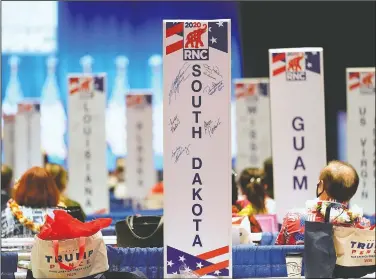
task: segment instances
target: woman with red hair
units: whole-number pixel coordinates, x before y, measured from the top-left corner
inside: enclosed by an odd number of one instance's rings
[[[53,178],[49,175],[45,169],[40,167],[33,167],[25,172],[20,179],[14,186],[14,191],[13,198],[8,201],[7,206],[2,212],[1,223],[2,229],[1,236],[2,238],[11,237],[29,237],[38,233],[45,220],[46,215],[51,212],[57,207],[60,199],[60,193]]]

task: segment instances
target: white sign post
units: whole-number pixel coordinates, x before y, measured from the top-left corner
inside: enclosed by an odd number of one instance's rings
[[[207,21],[189,20],[175,20],[163,22],[164,36],[164,61],[163,65],[164,79],[164,245],[164,265],[165,279],[183,273],[191,277],[193,273],[200,277],[207,275],[226,277],[232,277],[231,248],[232,231],[231,226],[231,87],[231,20],[211,20]]]
[[[348,162],[354,166],[359,175],[360,181],[358,190],[350,203],[356,204],[362,207],[365,213],[370,215],[375,213],[375,68],[348,68],[346,73],[347,77],[347,156]]]
[[[43,159],[41,145],[40,105],[36,103],[24,102],[18,103],[18,111],[15,118],[14,141],[14,176],[17,180],[26,171],[30,168],[36,166],[43,166]]]
[[[274,192],[279,221],[281,222],[286,212],[294,206],[304,208],[306,200],[314,199],[320,170],[326,165],[326,147],[324,93],[323,54],[323,48],[296,48],[294,49],[269,49],[270,81],[270,98],[272,137],[272,147],[274,183]],[[297,202],[293,205],[290,203],[292,199]]]
[[[68,160],[69,176],[69,187],[67,187],[67,195],[76,200],[83,206],[85,213],[89,214],[109,211],[109,194],[107,184],[106,145],[105,120],[106,98],[106,78],[105,74],[75,74],[68,77],[69,98],[68,103],[69,133],[69,156]]]
[[[10,166],[13,170],[14,166],[15,154],[14,155],[15,143],[14,144],[15,136],[15,115],[11,114],[10,115],[6,114],[3,114],[3,144],[4,160],[4,164]]]
[[[140,90],[136,92],[131,91],[129,95],[126,96],[127,118],[127,148],[128,152],[127,157],[127,163],[126,178],[129,195],[132,198],[140,204],[146,197],[149,191],[156,182],[156,172],[154,168],[153,151],[153,121],[152,116],[153,112],[152,105],[152,95],[149,90]]]
[[[271,156],[271,143],[270,120],[269,80],[268,78],[246,78],[234,80],[236,91],[236,114],[237,148],[236,167],[238,174],[247,167],[258,168],[262,168],[265,160]]]

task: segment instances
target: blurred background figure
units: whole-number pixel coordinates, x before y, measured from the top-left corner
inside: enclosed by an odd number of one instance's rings
[[[270,202],[267,201],[271,199],[267,195],[265,188],[264,179],[264,173],[262,169],[251,168],[247,168],[241,172],[238,182],[242,193],[245,198],[239,203],[242,208],[239,213],[240,215],[259,214],[271,214],[275,210],[272,205],[270,208]]]
[[[1,172],[1,210],[2,210],[7,207],[7,203],[11,196],[12,183],[13,175],[13,170],[7,165],[2,165]]]
[[[124,167],[122,166],[117,166],[115,171],[114,173],[114,177],[116,181],[116,184],[114,192],[115,197],[119,199],[123,199],[127,197],[127,192],[125,180],[125,174]]]
[[[249,220],[251,228],[250,228],[252,233],[257,233],[262,232],[262,229],[259,223],[256,219],[254,214],[250,212],[251,211],[241,213],[242,208],[241,207],[238,201],[238,189],[236,181],[236,175],[234,171],[232,173],[232,215],[233,217],[242,216],[247,216]]]
[[[41,226],[44,222],[47,214],[51,214],[53,209],[57,208],[60,198],[60,193],[53,179],[44,168],[38,167],[33,167],[24,173],[14,186],[14,191],[13,198],[8,201],[6,208],[2,211],[1,218],[1,224],[2,228],[1,233],[1,237],[31,237],[39,232]]]
[[[53,178],[60,193],[59,206],[67,208],[71,210],[75,209],[77,210],[76,215],[75,217],[81,220],[85,220],[86,216],[80,204],[64,195],[64,191],[66,190],[68,182],[68,174],[66,170],[61,166],[57,164],[53,164],[49,163],[44,167],[47,171]]]
[[[148,209],[158,209],[163,208],[164,192],[164,188],[163,181],[156,183],[152,188],[148,196],[146,197],[145,206]]]
[[[273,199],[274,199],[274,195],[273,176],[273,162],[271,157],[264,161],[264,180],[266,193],[268,198]]]

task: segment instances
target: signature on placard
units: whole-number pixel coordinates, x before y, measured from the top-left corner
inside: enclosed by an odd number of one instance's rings
[[[207,93],[208,95],[212,95],[218,91],[222,91],[223,87],[224,88],[223,82],[222,80],[218,82],[212,82],[211,85],[206,86],[204,89],[204,93]]]
[[[205,75],[210,78],[214,80],[221,79],[223,78],[221,73],[218,67],[219,66],[212,66],[207,64],[203,64],[204,68],[204,75]]]
[[[179,125],[180,123],[179,117],[178,119],[178,115],[174,115],[176,116],[173,119],[169,119],[169,122],[170,130],[173,134]]]
[[[169,104],[171,104],[171,100],[173,96],[174,97],[176,101],[176,97],[180,92],[180,86],[191,74],[186,72],[191,66],[192,65],[187,62],[183,64],[182,68],[180,68],[178,73],[173,82],[171,86],[171,88],[169,92]]]
[[[184,146],[179,146],[175,148],[172,152],[172,156],[171,157],[174,161],[174,163],[177,163],[182,155],[185,153],[187,155],[191,154],[189,149],[191,145],[190,143],[188,146],[182,147]]]
[[[217,121],[211,121],[213,120],[205,121],[204,120],[204,125],[205,135],[207,132],[210,137],[211,137],[217,129],[218,127],[221,123],[220,118],[218,118]]]

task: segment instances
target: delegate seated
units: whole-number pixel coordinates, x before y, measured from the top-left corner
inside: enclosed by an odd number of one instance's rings
[[[305,221],[309,221],[324,222],[326,208],[330,203],[334,203],[330,215],[330,222],[336,225],[341,226],[362,228],[366,228],[370,227],[370,221],[363,217],[362,209],[356,206],[349,210],[349,201],[355,194],[358,188],[359,181],[359,177],[355,169],[349,164],[339,161],[332,161],[327,166],[322,169],[316,191],[317,200],[307,201],[305,210],[295,210],[288,212],[284,218],[281,230],[276,240],[276,245],[299,245],[304,244],[304,239]]]

